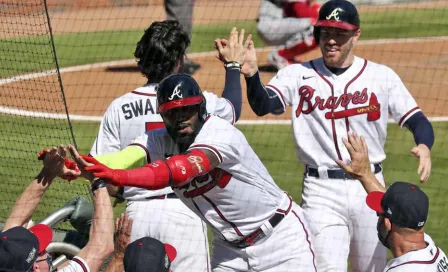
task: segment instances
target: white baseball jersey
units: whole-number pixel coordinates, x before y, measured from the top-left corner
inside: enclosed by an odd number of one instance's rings
[[[81,257],[77,256],[76,256],[71,260],[69,261],[67,266],[57,271],[62,272],[90,272],[90,269],[88,265]]]
[[[203,176],[198,177],[182,188],[173,188],[176,195],[194,212],[207,223],[218,237],[230,241],[235,241],[250,234],[256,230],[279,209],[286,211],[291,202],[287,196],[275,183],[265,167],[250,146],[243,134],[228,122],[216,116],[211,116],[206,121],[189,150],[198,149],[206,149],[214,153],[220,161],[219,166]],[[178,147],[164,129],[151,131],[133,141],[140,146],[146,146],[152,161],[164,160],[167,154],[179,154]]]
[[[424,239],[427,244],[426,248],[414,251],[411,251],[399,257],[392,259],[388,262],[384,272],[412,272],[416,271],[421,272],[448,272],[448,261],[446,256],[444,252],[438,247],[435,244],[429,235],[425,234]]]
[[[397,74],[390,68],[355,56],[354,62],[347,71],[338,76],[330,72],[325,66],[322,58],[300,64],[291,65],[279,71],[266,87],[276,92],[281,99],[284,107],[292,106],[292,121],[296,147],[300,161],[305,164],[316,167],[339,168],[334,160],[340,159],[347,162],[351,159],[342,141],[343,137],[347,138],[348,131],[354,131],[365,137],[369,148],[369,157],[372,163],[379,163],[385,159],[384,147],[387,131],[387,122],[389,114],[401,126],[414,114],[420,110],[415,101]]]
[[[161,117],[157,112],[157,101],[155,88],[156,84],[147,84],[114,100],[105,113],[101,122],[98,135],[89,153],[93,156],[116,152],[127,147],[134,139],[148,131],[165,127]],[[214,94],[204,91],[203,94],[206,100],[206,108],[208,113],[219,116],[232,124],[235,122],[235,112],[232,104],[226,98],[220,98]],[[169,187],[158,191],[151,191],[134,187],[124,187],[124,198],[128,200],[140,200],[145,198],[167,194],[173,192]]]

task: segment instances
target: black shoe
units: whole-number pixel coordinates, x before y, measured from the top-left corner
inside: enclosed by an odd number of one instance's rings
[[[201,66],[197,63],[194,62],[190,60],[186,60],[184,63],[184,72],[190,75],[192,75],[196,70],[200,69]]]

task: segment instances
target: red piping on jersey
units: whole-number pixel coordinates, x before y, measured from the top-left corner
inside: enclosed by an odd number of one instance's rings
[[[219,151],[215,148],[211,146],[203,144],[196,144],[198,145],[194,145],[189,148],[190,149],[197,149],[204,148],[212,150],[218,157],[220,163],[224,162],[223,161],[223,159]]]
[[[286,215],[290,212],[292,205],[292,198],[288,195],[287,195],[290,201],[289,207],[288,207],[286,211],[281,209],[277,209],[277,212],[284,213]]]
[[[201,195],[205,200],[211,204],[222,220],[226,222],[231,225],[237,234],[242,237],[243,236],[242,234],[235,224],[227,219],[226,219],[217,206],[213,201],[206,196],[205,195]]]
[[[82,261],[75,257],[72,259],[72,260],[80,265],[84,272],[88,272],[88,270]]]
[[[413,112],[419,109],[419,107],[415,107],[410,110],[400,119],[399,124],[401,127],[403,124],[403,122],[407,117],[408,116]]]
[[[149,96],[156,96],[156,94],[148,93],[139,92],[135,91],[130,92],[138,95]]]
[[[362,74],[365,69],[367,65],[367,60],[364,59],[364,63],[362,68],[358,73],[353,79],[349,81],[345,87],[344,92],[345,95],[347,95],[348,87]],[[345,117],[346,125],[346,129],[348,133],[350,131],[349,126],[349,122],[348,117]],[[348,103],[345,107],[346,111],[348,108]]]
[[[205,222],[209,224],[213,227],[218,230],[218,228],[216,227],[208,220],[207,219],[202,212],[194,200],[195,199],[191,199],[191,200],[193,204],[204,219]],[[225,236],[220,233],[222,238],[224,239],[222,240],[228,241],[225,237]]]
[[[137,146],[143,149],[146,153],[147,164],[148,163],[152,162],[151,161],[150,156],[148,149],[144,146],[140,144],[136,143],[133,143],[128,146]]]
[[[235,112],[234,106],[228,99],[224,98],[231,106],[232,108],[232,125],[236,124],[235,123],[236,116],[234,115],[236,115]]]
[[[337,136],[335,126],[335,120],[333,119],[331,119],[332,125],[332,129],[333,139],[337,154],[339,160],[342,160],[342,156],[341,156],[337,141]],[[310,63],[312,67],[319,76],[330,86],[332,94],[332,97],[334,97],[334,90],[333,86],[316,68],[312,60]],[[334,110],[334,107],[332,107],[331,111],[333,114]]]
[[[428,261],[411,261],[405,262],[395,266],[389,268],[386,272],[391,270],[397,267],[408,264],[430,264],[434,263],[437,259],[439,255],[440,252],[438,247],[437,246],[437,251],[433,259]]]
[[[313,265],[316,272],[317,272],[317,270],[315,262],[315,255],[311,245],[311,243],[309,239],[309,235],[307,230],[299,216],[298,216],[294,210],[292,210],[292,212],[299,221],[302,226],[303,229],[306,235],[306,240],[308,243],[309,244],[309,248],[313,257]]]
[[[275,90],[277,94],[278,93],[283,103],[284,109],[285,111],[286,109],[286,105],[287,105],[284,98],[282,93],[280,92],[278,88],[272,85],[269,85],[265,86],[273,89],[274,89],[274,92]]]

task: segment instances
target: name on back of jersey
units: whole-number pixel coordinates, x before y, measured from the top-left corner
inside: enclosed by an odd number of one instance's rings
[[[437,265],[437,272],[448,272],[448,263],[446,258],[445,256],[441,259],[440,259]]]
[[[156,114],[156,107],[152,105],[151,100],[150,98],[142,99],[144,98],[137,100],[122,105],[121,108],[125,119],[128,120],[137,117],[150,114]]]

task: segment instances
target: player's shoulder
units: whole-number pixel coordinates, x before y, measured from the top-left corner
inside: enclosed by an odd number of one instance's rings
[[[215,101],[219,99],[220,99],[220,97],[213,93],[206,90],[205,90],[201,92],[203,93],[202,94],[206,100],[206,101],[210,102],[211,101]]]
[[[232,134],[234,136],[239,134],[243,135],[241,131],[240,131],[233,125],[227,121],[217,116],[211,115],[209,115],[206,120],[201,130],[202,134],[211,134],[215,135],[216,138],[220,138],[221,140],[225,138],[229,138]]]
[[[206,119],[204,125],[205,126],[210,127],[208,126],[217,127],[230,127],[235,129],[235,127],[227,121],[217,116],[213,115],[209,115]]]
[[[366,61],[366,69],[370,70],[376,74],[378,75],[381,74],[396,74],[396,72],[390,67],[384,64],[382,64],[369,60],[367,60],[357,57],[356,58],[363,62]]]
[[[289,65],[279,70],[277,74],[279,76],[286,77],[290,77],[294,78],[298,76],[310,73],[314,70],[315,64],[313,67],[313,63],[310,61],[308,62],[298,63]]]
[[[113,100],[110,105],[109,108],[121,108],[123,105],[141,98],[144,97],[156,97],[155,84],[148,84],[137,88],[132,91],[126,93]]]

